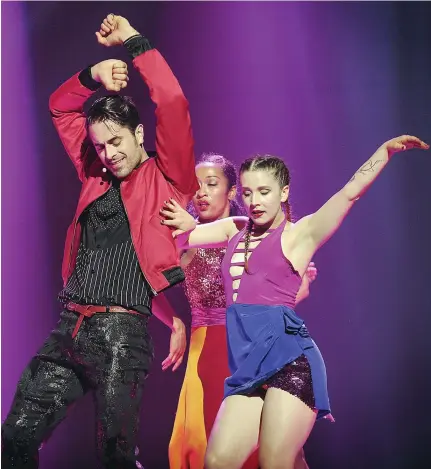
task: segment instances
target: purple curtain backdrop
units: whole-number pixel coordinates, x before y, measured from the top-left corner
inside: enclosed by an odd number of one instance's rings
[[[84,67],[107,58],[126,58],[123,49],[102,49],[93,36],[104,16],[112,11],[125,16],[158,47],[173,68],[190,102],[197,153],[217,150],[238,163],[255,152],[282,155],[292,171],[292,205],[297,218],[315,210],[334,193],[384,140],[402,133],[411,133],[431,142],[430,37],[431,6],[427,3],[137,2],[30,2],[2,3],[2,140],[2,282],[2,419],[8,411],[20,373],[58,319],[59,306],[54,298],[61,286],[60,270],[65,232],[73,214],[79,192],[79,183],[53,128],[47,108],[48,96],[59,84]],[[419,469],[431,467],[428,398],[431,384],[429,342],[431,300],[427,294],[430,276],[430,153],[397,155],[366,196],[358,203],[341,229],[315,258],[320,273],[308,300],[298,308],[325,357],[329,378],[329,388],[336,425],[318,422],[305,449],[311,469]],[[167,447],[184,370],[161,373],[160,364],[168,351],[169,331],[154,318],[151,325],[157,355],[144,397],[140,446],[144,466],[156,469],[167,468]],[[92,401],[88,395],[61,425],[41,453],[42,469],[96,467]],[[154,138],[153,105],[134,70],[127,93],[134,97],[141,110],[149,149]],[[188,322],[188,308],[179,287],[169,292],[169,297]]]
[[[44,339],[51,325],[50,311],[53,304],[50,298],[51,278],[48,266],[52,256],[47,237],[49,224],[44,205],[46,195],[42,179],[43,173],[46,169],[41,150],[42,137],[37,126],[40,112],[35,105],[34,85],[32,77],[32,65],[29,61],[31,50],[28,44],[27,29],[27,14],[22,4],[12,3],[1,7],[4,14],[3,22],[10,30],[8,36],[3,29],[2,54],[2,115],[3,119],[2,132],[2,222],[2,294],[2,402],[7,406],[1,409],[4,414],[15,391],[17,381],[30,356],[29,346],[33,348]],[[13,47],[6,39],[13,32]]]

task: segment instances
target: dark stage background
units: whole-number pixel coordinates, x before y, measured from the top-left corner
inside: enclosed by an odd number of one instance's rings
[[[107,58],[127,58],[124,49],[102,49],[94,34],[104,16],[112,11],[129,18],[133,25],[152,40],[173,68],[190,102],[197,153],[217,150],[238,163],[256,151],[281,155],[292,169],[292,201],[297,218],[316,209],[339,188],[382,142],[398,134],[411,133],[431,142],[431,5],[427,3],[349,3],[47,2],[2,2],[2,420],[8,411],[20,373],[57,321],[60,309],[55,297],[61,287],[60,268],[66,229],[73,215],[79,192],[78,181],[52,125],[48,111],[49,95],[59,84],[84,67]],[[429,341],[431,302],[430,298],[431,152],[412,152],[396,156],[363,200],[359,202],[339,232],[315,258],[320,273],[309,299],[298,308],[324,355],[328,369],[331,400],[336,423],[318,422],[305,449],[311,469],[423,469],[431,467],[428,399],[431,387]],[[156,358],[146,390],[140,436],[141,460],[146,468],[167,469],[167,447],[184,370],[161,373],[161,363],[168,351],[169,331],[154,318],[151,327],[156,346]],[[89,395],[70,414],[41,453],[42,469],[96,467],[92,400]],[[126,93],[133,96],[141,109],[148,148],[154,140],[153,106],[135,70]],[[180,287],[169,295],[188,323],[188,310]]]

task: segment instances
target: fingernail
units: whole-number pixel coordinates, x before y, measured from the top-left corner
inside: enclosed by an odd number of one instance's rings
[[[162,223],[160,224],[164,224],[164,220],[159,221]]]

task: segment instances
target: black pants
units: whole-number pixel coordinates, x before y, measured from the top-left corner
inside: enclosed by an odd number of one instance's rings
[[[137,469],[135,451],[144,383],[153,357],[152,342],[147,330],[148,317],[125,313],[98,313],[91,318],[85,318],[75,339],[71,337],[78,315],[64,310],[58,325],[22,374],[11,409],[2,427],[2,468],[38,468],[38,449],[62,420],[66,417],[67,409],[88,391],[93,391],[96,409],[98,454],[106,469]],[[59,460],[58,467],[62,465]]]

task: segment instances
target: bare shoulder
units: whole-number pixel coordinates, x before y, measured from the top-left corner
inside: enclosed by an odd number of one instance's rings
[[[234,217],[230,217],[226,219],[227,223],[228,235],[229,239],[230,239],[247,226],[249,219],[248,217],[240,216],[236,216]]]
[[[304,229],[308,224],[312,216],[312,213],[301,218],[297,221],[295,222],[290,225],[300,229]]]
[[[307,215],[298,220],[299,221],[287,223],[285,227],[282,235],[283,239],[288,240],[293,240],[304,235],[308,228],[308,226],[311,215]]]
[[[303,275],[310,260],[311,244],[306,241],[309,239],[308,232],[309,216],[307,216],[302,218],[294,223],[287,224],[282,235],[282,250],[284,255],[291,263],[301,276]]]

